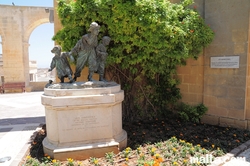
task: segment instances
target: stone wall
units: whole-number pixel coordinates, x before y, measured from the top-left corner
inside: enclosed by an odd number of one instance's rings
[[[246,104],[245,104],[246,106],[246,119],[250,119],[250,58],[249,58],[247,58],[247,68],[246,75],[247,73],[246,82],[246,102],[245,100]],[[247,51],[248,57],[250,56],[250,10],[249,12],[249,16],[248,25],[249,23],[248,28],[249,26],[248,31],[248,47]],[[250,128],[250,123],[248,123],[248,128]]]
[[[31,91],[44,91],[44,89],[45,85],[49,82],[30,82]]]
[[[182,102],[183,102],[191,104],[203,103],[203,99],[204,81],[203,79],[204,75],[204,69],[203,65],[204,61],[203,55],[201,55],[198,59],[198,60],[189,59],[187,62],[186,66],[182,66],[177,69],[178,76],[181,83],[179,86],[179,87],[181,90],[182,98]]]
[[[204,81],[204,102],[209,108],[208,114],[216,117],[220,117],[218,123],[222,125],[237,125],[235,121],[243,123],[241,126],[246,126],[246,106],[245,108],[246,100],[246,84],[247,72],[248,42],[249,18],[250,0],[233,0],[225,2],[225,0],[211,0],[206,2],[205,15],[206,22],[211,25],[212,28],[215,32],[215,38],[213,42],[205,51]],[[210,58],[213,56],[231,56],[235,55],[240,57],[239,68],[235,69],[216,69],[210,68]],[[226,120],[231,118],[231,121]]]
[[[46,7],[32,7],[18,6],[0,5],[0,35],[2,39],[3,68],[3,73],[5,78],[5,82],[25,82],[26,87],[30,86],[29,85],[29,56],[28,51],[29,43],[28,43],[30,35],[35,28],[40,25],[44,23],[49,23],[49,14],[51,13],[45,11]]]
[[[178,74],[182,84],[180,86],[183,97],[182,101],[192,104],[195,104],[203,102],[209,109],[207,113],[203,118],[203,122],[213,124],[225,126],[233,126],[243,128],[249,128],[250,125],[247,120],[250,119],[250,100],[248,90],[249,74],[248,70],[249,62],[248,55],[249,57],[249,18],[250,0],[194,0],[198,10],[205,19],[205,21],[215,32],[215,36],[214,40],[209,47],[205,48],[204,51],[198,61],[189,60],[186,66],[178,68]],[[240,56],[239,64],[239,68],[235,68],[231,69],[227,68],[211,68],[210,65],[211,57],[222,57],[225,56]]]

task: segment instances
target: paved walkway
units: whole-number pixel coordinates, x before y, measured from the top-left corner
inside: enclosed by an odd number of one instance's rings
[[[18,165],[24,156],[29,147],[30,138],[36,130],[38,130],[40,125],[45,123],[45,114],[44,107],[41,103],[41,96],[44,92],[32,92],[30,93],[12,93],[0,94],[0,154],[0,166],[18,166]],[[2,163],[1,160],[9,160]]]
[[[232,151],[221,157],[216,158],[210,166],[222,166],[220,165],[227,166],[250,166],[250,140],[249,140],[238,147],[232,150]]]
[[[250,166],[250,150],[249,148],[245,150],[238,153],[240,154],[236,155],[233,153],[229,153],[224,156],[216,158],[209,166],[240,166],[238,165],[243,166]]]
[[[35,131],[40,129],[41,124],[45,124],[45,114],[44,107],[41,103],[41,96],[44,92],[29,92],[31,93],[0,94],[0,157],[0,166],[18,166],[28,149],[30,144],[30,139]],[[220,158],[216,158],[216,160],[210,165],[213,166],[223,165],[226,166],[238,166],[236,165],[245,166],[250,166],[250,139],[249,141],[236,148],[226,155]],[[9,160],[1,163],[3,159]],[[225,161],[229,159],[226,163]]]

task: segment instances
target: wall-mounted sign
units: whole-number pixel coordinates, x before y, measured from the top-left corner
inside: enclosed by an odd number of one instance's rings
[[[239,56],[225,56],[221,57],[211,57],[210,66],[212,68],[239,68]]]

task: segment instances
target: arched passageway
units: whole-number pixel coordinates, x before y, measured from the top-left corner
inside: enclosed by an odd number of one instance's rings
[[[53,18],[54,13],[53,8],[39,7],[15,6],[0,5],[0,34],[2,38],[2,49],[3,69],[4,79],[5,83],[12,82],[24,82],[27,89],[29,86],[29,51],[28,53],[29,47],[29,38],[33,30],[38,26],[45,23],[53,22]]]

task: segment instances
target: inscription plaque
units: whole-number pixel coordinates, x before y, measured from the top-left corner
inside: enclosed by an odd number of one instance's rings
[[[210,66],[212,68],[239,68],[239,56],[227,56],[223,57],[211,57]]]
[[[72,142],[90,140],[94,140],[100,138],[100,134],[104,139],[107,138],[112,138],[112,126],[112,121],[110,121],[112,115],[111,114],[111,110],[109,109],[104,110],[100,108],[95,108],[93,109],[89,108],[88,111],[81,111],[73,110],[69,112],[63,111],[58,114],[58,120],[63,123],[59,126],[59,130],[60,142]]]

